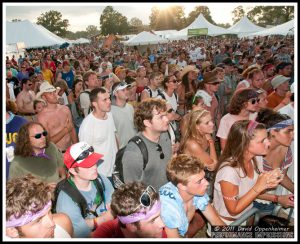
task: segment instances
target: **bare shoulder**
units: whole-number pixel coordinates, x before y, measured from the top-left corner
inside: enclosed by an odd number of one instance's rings
[[[69,233],[72,238],[73,236],[73,226],[71,220],[69,216],[63,213],[56,213],[58,214],[53,214],[53,218],[54,222],[60,226],[64,229]]]

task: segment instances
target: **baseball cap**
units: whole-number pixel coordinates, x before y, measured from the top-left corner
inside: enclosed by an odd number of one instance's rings
[[[45,82],[42,82],[40,86],[40,90],[37,94],[36,98],[39,98],[37,99],[42,98],[40,97],[44,94],[43,93],[47,92],[51,92],[56,91],[56,88],[50,84],[49,83],[48,81],[43,81]]]
[[[285,82],[290,80],[291,79],[290,77],[286,77],[282,75],[278,75],[272,79],[271,82],[273,89],[276,89],[277,87]]]
[[[96,164],[104,155],[97,153],[95,153],[93,147],[91,146],[87,143],[83,141],[75,144],[74,144],[67,149],[64,155],[64,163],[65,165],[68,169],[77,167],[88,168],[89,168]]]
[[[130,85],[125,82],[118,82],[114,83],[114,84],[112,88],[112,92],[113,90],[112,94],[114,95],[117,91],[122,90],[130,86]]]

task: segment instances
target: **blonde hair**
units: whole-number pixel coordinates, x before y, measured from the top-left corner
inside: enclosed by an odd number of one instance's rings
[[[206,116],[211,114],[210,113],[210,112],[202,108],[191,112],[191,114],[187,125],[187,129],[183,137],[180,147],[179,151],[182,152],[183,152],[185,147],[188,140],[193,139],[197,140],[197,138],[202,137],[196,127],[196,126],[202,122],[201,119]]]

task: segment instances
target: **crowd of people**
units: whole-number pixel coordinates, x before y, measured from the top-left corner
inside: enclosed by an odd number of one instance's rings
[[[125,48],[122,43],[115,41],[110,48],[101,48],[98,43],[78,45],[60,49],[36,49],[26,52],[25,56],[6,58],[6,238],[191,238],[207,225],[209,237],[211,226],[228,226],[254,207],[258,209],[261,216],[269,214],[279,205],[283,208],[283,213],[292,213],[294,206],[294,46],[294,38],[288,37],[268,36],[250,39],[211,37],[169,42],[140,52],[139,47]],[[121,177],[115,178],[117,161],[121,166]],[[251,224],[252,218],[241,225]]]

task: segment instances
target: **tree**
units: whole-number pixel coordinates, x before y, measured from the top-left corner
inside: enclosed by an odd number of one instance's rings
[[[294,6],[257,6],[250,10],[247,14],[248,18],[255,23],[260,25],[262,26],[273,25],[277,25],[282,24],[294,18]]]
[[[187,19],[187,26],[189,25],[202,13],[203,15],[207,20],[209,22],[212,24],[216,25],[216,24],[213,20],[211,16],[211,14],[209,8],[206,6],[196,6],[194,10],[193,11],[189,13],[189,15]]]
[[[41,14],[41,16],[37,18],[37,24],[44,26],[47,29],[51,32],[61,37],[63,37],[66,35],[68,26],[69,26],[69,21],[66,19],[62,19],[62,15],[61,13],[57,11],[52,10],[45,13]]]
[[[186,22],[184,15],[184,8],[181,6],[171,6],[165,9],[160,9],[154,6],[151,10],[150,21],[150,25],[151,29],[156,30],[160,30],[177,29],[177,30],[181,29],[185,26]]]
[[[100,17],[100,23],[101,29],[100,27],[101,32],[103,35],[114,34],[126,34],[129,30],[129,25],[126,17],[114,10],[112,6],[107,6],[103,11],[103,12]]]
[[[142,21],[138,18],[135,17],[133,18],[129,21],[129,24],[132,26],[138,27],[143,25]]]
[[[233,19],[233,26],[236,23],[245,16],[245,12],[243,8],[243,6],[239,6],[235,8],[232,12],[233,16],[232,21]]]
[[[22,20],[18,19],[12,19],[12,22],[20,22]]]
[[[90,36],[92,36],[98,33],[99,31],[97,28],[97,26],[91,25],[89,25],[86,29],[87,34],[88,38]]]

